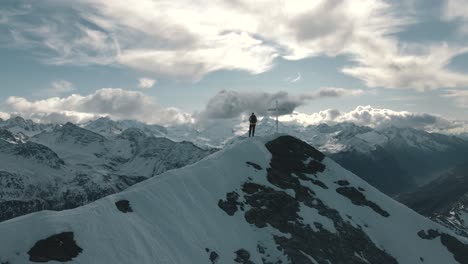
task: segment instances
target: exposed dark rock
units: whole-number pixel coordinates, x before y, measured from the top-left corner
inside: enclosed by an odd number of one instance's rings
[[[114,203],[116,204],[117,209],[124,213],[133,212],[133,210],[130,205],[130,202],[127,200],[121,200]]]
[[[288,231],[286,227],[290,221],[300,218],[297,214],[299,210],[299,203],[292,197],[282,191],[277,191],[271,188],[252,183],[248,186],[256,186],[256,192],[245,196],[247,202],[252,208],[245,213],[245,218],[248,223],[253,224],[259,228],[265,227],[269,224],[282,232],[286,232]],[[250,192],[255,188],[251,187]],[[242,190],[246,190],[244,186]]]
[[[374,210],[377,213],[385,217],[391,216],[390,215],[390,214],[375,203],[371,201],[367,200],[367,199],[364,194],[363,194],[358,190],[354,187],[340,187],[336,189],[336,192],[350,199],[353,204],[361,206],[367,206]]]
[[[243,249],[241,249],[235,252],[236,256],[236,257],[234,260],[235,262],[245,264],[253,264],[255,263],[250,260],[250,254],[247,250]]]
[[[322,181],[309,178],[310,179],[306,179],[308,180],[314,184],[324,189],[328,189],[328,188]]]
[[[428,240],[432,240],[438,237],[441,234],[437,231],[431,229],[426,232],[427,231],[422,230],[417,233],[420,238]]]
[[[441,242],[454,256],[457,261],[462,264],[468,264],[468,245],[461,242],[457,238],[445,233],[441,233],[438,231],[431,229],[426,231],[422,230],[417,233],[419,237],[423,239],[432,240],[439,237]]]
[[[268,150],[272,153],[273,157],[270,165],[275,168],[280,168],[282,167],[289,172],[297,172],[314,174],[318,172],[322,172],[325,168],[320,162],[325,158],[324,154],[299,139],[289,136],[281,136],[274,140],[267,143],[266,146]],[[309,164],[303,164],[310,159]],[[317,165],[318,161],[321,165]]]
[[[219,256],[216,252],[212,251],[214,252],[211,252],[209,257],[210,261],[214,264],[217,263],[218,259],[219,261]]]
[[[235,192],[231,192],[226,194],[226,200],[219,200],[218,205],[220,208],[224,210],[227,214],[231,216],[235,214],[236,213],[238,209],[238,204],[240,207],[241,203],[238,202],[239,196],[240,195]]]
[[[248,161],[247,160],[246,164],[256,169],[257,170],[262,170],[262,167],[259,165],[255,163]]]
[[[228,215],[232,216],[236,213],[238,209],[237,206],[239,206],[242,204],[238,202],[239,198],[239,194],[235,192],[231,192],[226,194],[226,200],[219,200],[218,203],[219,208],[223,209]]]
[[[311,160],[307,165],[307,169],[311,171],[318,172],[323,172],[325,169],[325,165],[320,162],[316,160]]]
[[[29,256],[30,256],[29,260],[33,262],[43,262],[54,261],[65,262],[70,261],[77,256],[83,251],[76,243],[73,232],[65,232],[51,236],[46,239],[38,241],[28,252]]]
[[[247,183],[242,187],[245,192],[246,203],[253,207],[245,213],[246,221],[260,228],[266,227],[268,225],[281,232],[289,235],[281,236],[275,236],[274,238],[280,249],[288,256],[292,263],[312,263],[304,253],[314,257],[320,263],[330,260],[333,263],[366,263],[361,259],[354,256],[354,252],[358,252],[371,263],[396,263],[395,259],[375,246],[363,231],[354,227],[341,218],[338,212],[325,206],[320,200],[313,197],[312,195],[305,199],[304,204],[310,207],[316,208],[320,214],[333,220],[337,229],[339,230],[338,234],[332,233],[325,229],[319,223],[315,225],[319,232],[315,231],[308,225],[304,225],[300,216],[298,215],[300,203],[294,198],[282,191],[278,191],[268,187],[253,183]],[[328,248],[324,252],[323,248]]]
[[[341,186],[347,186],[351,184],[346,180],[337,180],[339,181],[335,181],[335,183]]]
[[[337,211],[328,207],[317,197],[312,189],[301,184],[301,181],[313,181],[305,174],[314,174],[324,170],[326,166],[316,166],[325,156],[305,143],[294,138],[285,136],[265,144],[273,155],[270,166],[267,170],[267,178],[270,183],[283,190],[279,190],[252,182],[243,183],[242,189],[246,203],[250,208],[244,215],[247,222],[252,224],[259,228],[269,226],[286,235],[275,235],[274,239],[279,249],[289,258],[290,262],[295,264],[312,263],[310,255],[319,263],[384,263],[393,264],[398,262],[392,256],[377,247],[362,229],[353,227],[347,220],[342,219]],[[302,219],[299,215],[301,205],[317,209],[319,214],[332,220],[338,232],[334,233],[327,230],[319,223],[315,224],[315,231],[311,226],[304,224]],[[294,198],[285,191],[287,189],[292,189],[295,193]],[[276,261],[271,262],[262,256],[263,263],[279,263]],[[258,250],[260,254],[266,251],[263,247]],[[247,258],[237,257],[238,263]],[[313,161],[314,166],[307,166]],[[356,253],[362,257],[357,257]]]

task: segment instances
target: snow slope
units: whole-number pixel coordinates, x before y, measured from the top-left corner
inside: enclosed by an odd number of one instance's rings
[[[305,143],[289,136],[247,139],[214,154],[190,166],[170,171],[129,188],[125,191],[76,209],[59,212],[44,211],[0,223],[0,263],[25,263],[54,260],[76,263],[172,263],[308,263],[468,263],[468,241],[453,234],[448,230],[389,198]]]

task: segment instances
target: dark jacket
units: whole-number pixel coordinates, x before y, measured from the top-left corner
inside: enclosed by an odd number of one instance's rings
[[[249,119],[249,121],[251,125],[255,125],[257,121],[257,117],[255,115],[251,115]]]

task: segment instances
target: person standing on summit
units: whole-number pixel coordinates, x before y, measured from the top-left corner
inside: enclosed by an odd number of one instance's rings
[[[249,119],[250,126],[249,127],[249,137],[250,137],[255,135],[255,129],[257,121],[257,118],[254,113],[252,113]]]

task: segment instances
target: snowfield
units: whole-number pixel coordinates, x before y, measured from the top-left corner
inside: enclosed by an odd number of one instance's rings
[[[122,192],[75,209],[59,212],[43,211],[0,223],[0,263],[22,263],[54,261],[77,263],[162,263],[167,264],[202,263],[315,263],[432,263],[437,264],[468,263],[468,240],[455,235],[449,230],[418,214],[388,197],[307,144],[290,136],[244,139],[192,165],[166,172],[133,186]]]

